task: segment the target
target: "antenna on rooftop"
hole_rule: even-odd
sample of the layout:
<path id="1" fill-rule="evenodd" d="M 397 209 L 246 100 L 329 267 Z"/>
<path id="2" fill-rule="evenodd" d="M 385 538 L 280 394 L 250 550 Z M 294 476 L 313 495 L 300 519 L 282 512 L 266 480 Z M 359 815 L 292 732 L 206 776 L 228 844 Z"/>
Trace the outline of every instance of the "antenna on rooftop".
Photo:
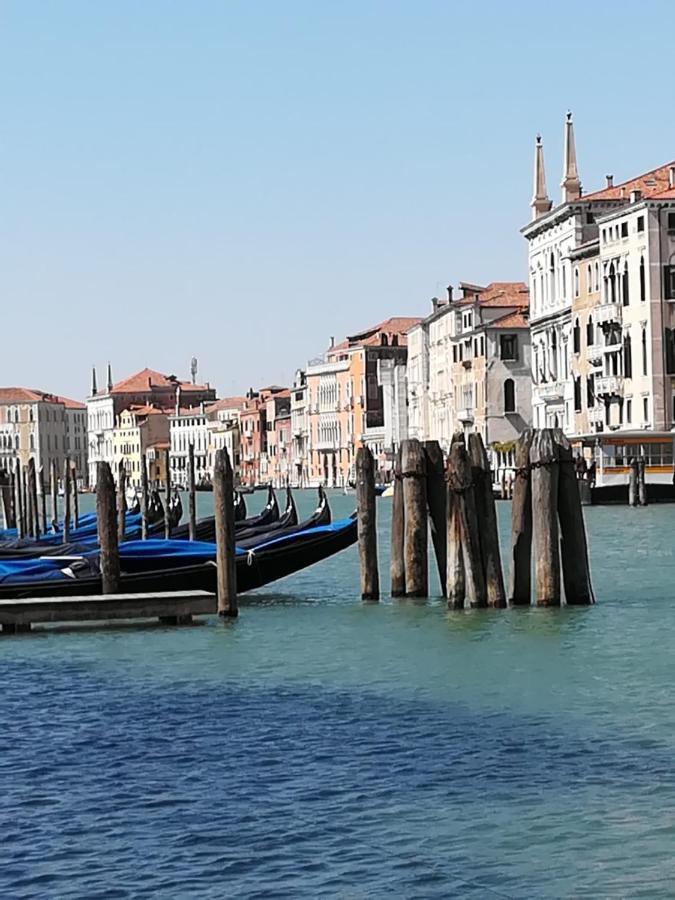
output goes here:
<path id="1" fill-rule="evenodd" d="M 190 368 L 192 384 L 196 384 L 196 377 L 198 369 L 198 362 L 197 358 L 193 356 L 190 363 Z"/>

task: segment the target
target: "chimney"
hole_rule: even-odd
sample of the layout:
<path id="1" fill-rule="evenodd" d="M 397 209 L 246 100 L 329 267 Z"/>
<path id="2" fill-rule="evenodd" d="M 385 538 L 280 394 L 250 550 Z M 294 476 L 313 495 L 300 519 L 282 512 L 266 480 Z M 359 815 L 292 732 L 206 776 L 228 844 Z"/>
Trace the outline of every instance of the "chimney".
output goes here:
<path id="1" fill-rule="evenodd" d="M 669 167 L 669 187 L 673 188 L 674 186 L 675 188 L 675 165 L 673 165 Z"/>
<path id="2" fill-rule="evenodd" d="M 181 389 L 179 385 L 176 390 L 175 415 L 176 413 L 177 417 L 180 413 L 180 409 Z"/>
<path id="3" fill-rule="evenodd" d="M 453 286 L 448 284 L 447 289 L 448 299 L 448 303 L 452 303 L 453 299 Z"/>
<path id="4" fill-rule="evenodd" d="M 630 192 L 630 203 L 635 203 L 641 200 L 642 193 L 639 189 L 635 189 Z"/>
<path id="5" fill-rule="evenodd" d="M 330 349 L 332 349 L 335 345 L 335 338 L 334 336 L 330 336 Z"/>
<path id="6" fill-rule="evenodd" d="M 434 313 L 438 310 L 439 306 L 439 302 L 438 298 L 434 296 L 431 299 L 432 306 L 432 310 Z"/>
<path id="7" fill-rule="evenodd" d="M 613 176 L 612 174 L 608 174 L 604 177 L 606 177 L 606 188 L 612 188 L 613 186 Z"/>

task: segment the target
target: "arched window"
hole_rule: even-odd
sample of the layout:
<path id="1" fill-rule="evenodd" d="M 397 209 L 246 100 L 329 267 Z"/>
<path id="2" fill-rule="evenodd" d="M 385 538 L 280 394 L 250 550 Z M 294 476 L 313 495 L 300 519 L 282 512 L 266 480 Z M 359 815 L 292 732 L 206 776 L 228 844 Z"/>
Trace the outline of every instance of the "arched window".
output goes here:
<path id="1" fill-rule="evenodd" d="M 627 333 L 624 339 L 623 346 L 623 373 L 626 378 L 632 378 L 632 350 L 630 333 Z"/>
<path id="2" fill-rule="evenodd" d="M 511 413 L 515 412 L 515 387 L 513 379 L 509 378 L 504 381 L 504 413 Z"/>
<path id="3" fill-rule="evenodd" d="M 555 258 L 553 253 L 551 253 L 549 263 L 549 299 L 551 303 L 554 303 L 556 298 L 555 281 Z"/>
<path id="4" fill-rule="evenodd" d="M 580 329 L 579 320 L 580 319 L 576 318 L 574 323 L 573 334 L 573 353 L 580 353 Z"/>
<path id="5" fill-rule="evenodd" d="M 643 375 L 647 376 L 647 349 L 646 328 L 644 325 L 642 328 L 641 340 L 642 350 L 642 371 Z"/>
<path id="6" fill-rule="evenodd" d="M 616 303 L 616 273 L 614 263 L 612 262 L 609 268 L 609 287 L 610 295 L 608 299 L 611 303 Z"/>
<path id="7" fill-rule="evenodd" d="M 594 288 L 595 292 L 599 292 L 600 288 L 599 262 L 596 262 L 594 268 Z"/>
<path id="8" fill-rule="evenodd" d="M 623 306 L 629 306 L 629 285 L 628 264 L 627 259 L 624 264 L 622 282 L 622 300 Z"/>
<path id="9" fill-rule="evenodd" d="M 593 289 L 592 268 L 591 264 L 588 264 L 587 269 L 587 293 L 591 293 Z"/>
<path id="10" fill-rule="evenodd" d="M 557 337 L 555 329 L 551 330 L 550 347 L 550 362 L 549 367 L 553 380 L 557 380 L 557 372 L 558 368 L 557 363 Z"/>
<path id="11" fill-rule="evenodd" d="M 646 291 L 645 268 L 644 259 L 645 258 L 641 257 L 640 262 L 639 272 L 640 282 L 640 298 L 641 302 L 644 302 L 646 298 Z"/>
<path id="12" fill-rule="evenodd" d="M 31 432 L 29 436 L 29 447 L 30 451 L 34 451 L 35 449 L 35 437 L 34 433 Z"/>
<path id="13" fill-rule="evenodd" d="M 587 347 L 594 345 L 594 327 L 592 317 L 592 315 L 589 315 L 586 327 L 586 341 Z"/>
<path id="14" fill-rule="evenodd" d="M 579 271 L 578 267 L 575 267 L 574 272 L 574 296 L 579 297 L 580 292 L 580 288 Z"/>

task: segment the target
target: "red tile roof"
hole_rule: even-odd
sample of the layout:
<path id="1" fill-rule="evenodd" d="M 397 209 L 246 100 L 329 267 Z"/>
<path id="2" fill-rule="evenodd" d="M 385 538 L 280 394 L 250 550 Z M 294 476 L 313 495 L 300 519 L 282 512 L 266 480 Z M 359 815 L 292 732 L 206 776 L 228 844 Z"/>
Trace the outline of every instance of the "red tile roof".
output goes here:
<path id="1" fill-rule="evenodd" d="M 398 346 L 405 346 L 407 339 L 407 331 L 422 321 L 421 317 L 415 317 L 393 316 L 371 327 L 356 333 L 348 335 L 347 339 L 329 348 L 327 354 L 331 357 L 337 352 L 362 346 L 381 346 L 381 335 L 386 335 L 391 346 L 390 338 L 395 335 L 398 339 Z"/>
<path id="2" fill-rule="evenodd" d="M 231 397 L 227 398 L 223 398 L 207 405 L 206 410 L 207 413 L 231 409 L 244 409 L 246 405 L 247 399 L 246 397 Z"/>
<path id="3" fill-rule="evenodd" d="M 605 188 L 582 196 L 580 200 L 613 200 L 628 199 L 632 190 L 640 190 L 643 197 L 648 197 L 669 189 L 669 171 L 671 167 L 675 166 L 675 162 L 671 162 L 615 186 Z"/>
<path id="4" fill-rule="evenodd" d="M 9 387 L 5 388 L 0 388 L 0 404 L 25 403 L 32 403 L 44 401 L 53 404 L 60 404 L 69 409 L 86 409 L 86 405 L 80 402 L 46 392 L 22 387 Z"/>
<path id="5" fill-rule="evenodd" d="M 456 305 L 463 306 L 476 302 L 476 296 L 481 307 L 493 307 L 526 306 L 528 302 L 529 292 L 526 284 L 522 282 L 492 282 L 481 291 L 472 296 L 459 299 Z"/>
<path id="6" fill-rule="evenodd" d="M 195 385 L 189 382 L 183 382 L 173 376 L 169 377 L 157 371 L 146 368 L 113 385 L 112 393 L 139 393 L 154 388 L 173 388 L 180 387 L 182 393 L 194 391 L 206 391 L 210 389 L 205 385 Z"/>
<path id="7" fill-rule="evenodd" d="M 499 317 L 491 322 L 485 324 L 487 328 L 503 328 L 505 329 L 524 328 L 529 328 L 529 322 L 525 312 L 528 311 L 525 308 L 516 310 Z"/>

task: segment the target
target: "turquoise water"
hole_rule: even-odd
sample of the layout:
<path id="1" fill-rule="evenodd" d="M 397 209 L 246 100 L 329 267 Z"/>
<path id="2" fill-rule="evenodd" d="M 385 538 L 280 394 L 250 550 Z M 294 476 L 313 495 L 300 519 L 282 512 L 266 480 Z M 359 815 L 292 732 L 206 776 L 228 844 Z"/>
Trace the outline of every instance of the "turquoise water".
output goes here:
<path id="1" fill-rule="evenodd" d="M 158 626 L 63 629 L 1 640 L 0 777 L 2 782 L 0 896 L 74 898 L 221 897 L 667 897 L 675 885 L 675 708 L 671 698 L 675 614 L 672 506 L 643 509 L 597 508 L 586 510 L 597 604 L 593 609 L 447 612 L 441 600 L 360 603 L 355 549 L 243 599 L 240 619 L 177 629 Z M 378 500 L 381 532 L 387 535 L 390 500 Z M 335 515 L 351 509 L 353 497 L 331 496 Z M 387 583 L 386 541 L 382 542 L 381 575 Z M 313 494 L 301 496 L 301 513 L 313 506 Z M 500 521 L 506 527 L 510 506 L 499 504 Z M 263 497 L 247 498 L 254 512 Z"/>

